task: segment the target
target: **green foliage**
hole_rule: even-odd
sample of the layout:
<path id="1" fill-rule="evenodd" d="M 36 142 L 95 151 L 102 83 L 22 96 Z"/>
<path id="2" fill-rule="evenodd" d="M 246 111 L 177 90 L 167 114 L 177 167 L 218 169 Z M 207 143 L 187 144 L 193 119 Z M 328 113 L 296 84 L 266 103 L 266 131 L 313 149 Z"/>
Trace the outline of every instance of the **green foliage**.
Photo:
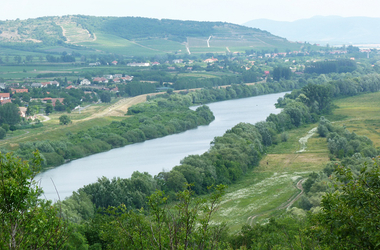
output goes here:
<path id="1" fill-rule="evenodd" d="M 323 61 L 313 62 L 305 68 L 305 72 L 307 73 L 311 73 L 324 74 L 336 72 L 337 73 L 341 73 L 350 72 L 354 71 L 357 67 L 355 61 L 347 59 L 341 59 L 343 60 Z"/>
<path id="2" fill-rule="evenodd" d="M 322 211 L 314 216 L 314 220 L 315 226 L 310 230 L 314 233 L 319 236 L 319 240 L 332 248 L 343 249 L 356 249 L 360 248 L 364 249 L 376 249 L 379 247 L 380 235 L 378 227 L 380 220 L 380 200 L 378 195 L 380 191 L 380 174 L 379 157 L 373 161 L 365 163 L 358 172 L 343 166 L 339 166 L 336 170 L 334 191 L 326 194 L 322 201 Z"/>
<path id="3" fill-rule="evenodd" d="M 39 196 L 43 193 L 35 179 L 35 177 L 40 168 L 41 159 L 38 153 L 34 153 L 34 158 L 30 159 L 30 164 L 21 161 L 10 154 L 0 154 L 0 218 L 0 247 L 3 249 L 23 249 L 54 248 L 60 248 L 64 242 L 68 233 L 67 223 L 63 219 L 59 217 L 59 208 L 52 205 L 50 201 L 40 200 Z"/>
<path id="4" fill-rule="evenodd" d="M 21 121 L 20 114 L 19 116 L 19 111 L 18 106 L 12 103 L 7 103 L 1 106 L 0 107 L 0 123 L 3 124 L 5 123 L 11 126 L 14 125 L 15 125 Z"/>
<path id="5" fill-rule="evenodd" d="M 247 225 L 243 226 L 241 232 L 237 235 L 230 238 L 230 242 L 234 249 L 314 249 L 318 243 L 313 241 L 313 239 L 309 238 L 305 231 L 306 226 L 302 219 L 296 218 L 288 214 L 277 219 L 271 218 L 268 223 L 262 224 L 255 224 L 251 226 Z"/>
<path id="6" fill-rule="evenodd" d="M 53 112 L 53 108 L 52 104 L 47 104 L 45 108 L 45 112 L 47 116 L 48 115 Z"/>
<path id="7" fill-rule="evenodd" d="M 377 155 L 378 151 L 373 147 L 372 142 L 368 137 L 364 136 L 360 136 L 353 132 L 352 133 L 340 126 L 335 125 L 331 124 L 328 120 L 322 117 L 318 126 L 318 132 L 321 137 L 326 137 L 328 142 L 328 148 L 330 153 L 341 159 L 344 157 L 350 157 L 357 153 L 361 156 L 366 157 L 373 157 Z"/>
<path id="8" fill-rule="evenodd" d="M 221 197 L 224 192 L 225 186 L 219 184 L 212 193 L 208 199 L 195 199 L 192 197 L 193 193 L 189 188 L 176 193 L 177 201 L 172 207 L 167 203 L 167 199 L 162 191 L 157 191 L 148 197 L 148 214 L 143 210 L 134 211 L 128 210 L 126 206 L 112 207 L 108 208 L 99 225 L 103 229 L 100 233 L 100 237 L 103 241 L 103 247 L 118 249 L 128 248 L 129 249 L 188 249 L 192 248 L 205 249 L 219 248 L 225 246 L 221 237 L 225 234 L 225 225 L 211 225 L 210 220 L 217 208 Z"/>
<path id="9" fill-rule="evenodd" d="M 72 122 L 71 121 L 71 120 L 69 116 L 67 115 L 63 115 L 59 117 L 60 124 L 63 125 L 67 125 Z"/>
<path id="10" fill-rule="evenodd" d="M 273 80 L 278 81 L 283 78 L 287 80 L 289 80 L 291 77 L 292 72 L 291 71 L 289 67 L 285 67 L 279 66 L 274 68 L 272 73 L 273 79 Z"/>
<path id="11" fill-rule="evenodd" d="M 6 136 L 6 130 L 1 127 L 0 128 L 0 139 L 4 139 Z"/>
<path id="12" fill-rule="evenodd" d="M 101 101 L 105 103 L 109 103 L 111 101 L 111 97 L 110 93 L 106 92 L 102 92 L 104 93 L 101 93 L 100 98 Z"/>

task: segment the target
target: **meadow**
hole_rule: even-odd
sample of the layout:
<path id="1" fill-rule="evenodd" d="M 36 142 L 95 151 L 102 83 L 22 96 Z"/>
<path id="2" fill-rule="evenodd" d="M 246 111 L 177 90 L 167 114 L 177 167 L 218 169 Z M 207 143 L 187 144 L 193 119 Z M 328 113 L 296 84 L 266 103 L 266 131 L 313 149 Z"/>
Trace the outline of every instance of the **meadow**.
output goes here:
<path id="1" fill-rule="evenodd" d="M 329 161 L 329 153 L 326 139 L 322 138 L 315 134 L 309 139 L 306 145 L 307 147 L 305 152 L 297 153 L 301 146 L 299 139 L 307 135 L 310 130 L 318 126 L 318 124 L 310 124 L 306 126 L 288 131 L 288 141 L 274 145 L 269 148 L 265 157 L 261 160 L 260 165 L 252 170 L 239 181 L 228 188 L 227 192 L 223 197 L 220 207 L 213 219 L 214 223 L 226 222 L 232 232 L 238 232 L 243 224 L 251 224 L 256 222 L 265 223 L 272 217 L 285 209 L 285 205 L 301 191 L 295 187 L 298 181 L 306 178 L 310 173 L 321 171 Z M 380 92 L 375 93 L 365 94 L 353 97 L 339 99 L 333 102 L 336 106 L 331 115 L 326 117 L 335 123 L 346 127 L 349 131 L 369 137 L 378 149 L 380 146 Z"/>

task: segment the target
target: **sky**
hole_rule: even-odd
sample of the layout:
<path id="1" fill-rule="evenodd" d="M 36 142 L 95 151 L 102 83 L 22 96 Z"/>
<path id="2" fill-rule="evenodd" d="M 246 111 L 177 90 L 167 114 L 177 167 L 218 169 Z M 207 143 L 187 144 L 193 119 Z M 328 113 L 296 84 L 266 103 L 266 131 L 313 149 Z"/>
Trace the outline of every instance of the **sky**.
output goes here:
<path id="1" fill-rule="evenodd" d="M 99 16 L 135 16 L 155 18 L 162 18 L 184 20 L 209 21 L 218 21 L 229 22 L 237 24 L 242 24 L 251 20 L 263 18 L 280 21 L 292 21 L 300 19 L 309 18 L 318 15 L 326 16 L 333 15 L 345 17 L 354 16 L 380 17 L 380 0 L 374 0 L 146 0 L 145 0 L 1 0 L 0 13 L 0 20 L 6 20 L 25 19 L 46 16 L 59 16 L 77 14 Z"/>

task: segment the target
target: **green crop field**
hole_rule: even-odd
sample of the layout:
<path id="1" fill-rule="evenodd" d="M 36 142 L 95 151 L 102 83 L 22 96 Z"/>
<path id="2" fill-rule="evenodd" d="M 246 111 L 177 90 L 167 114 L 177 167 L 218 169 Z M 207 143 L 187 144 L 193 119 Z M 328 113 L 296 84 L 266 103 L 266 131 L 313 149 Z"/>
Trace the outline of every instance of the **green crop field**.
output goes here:
<path id="1" fill-rule="evenodd" d="M 91 42 L 83 42 L 78 44 L 98 50 L 111 53 L 120 54 L 128 56 L 149 56 L 157 54 L 162 54 L 166 52 L 159 49 L 153 48 L 146 46 L 121 38 L 117 36 L 107 34 L 103 34 L 98 32 L 96 35 L 96 40 Z"/>

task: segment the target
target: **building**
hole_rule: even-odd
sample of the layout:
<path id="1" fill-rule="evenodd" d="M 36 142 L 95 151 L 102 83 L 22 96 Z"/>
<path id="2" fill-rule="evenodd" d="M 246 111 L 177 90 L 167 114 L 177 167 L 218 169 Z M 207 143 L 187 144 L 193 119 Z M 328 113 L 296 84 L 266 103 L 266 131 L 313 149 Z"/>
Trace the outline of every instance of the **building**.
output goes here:
<path id="1" fill-rule="evenodd" d="M 59 101 L 62 105 L 64 101 L 64 98 L 54 98 L 46 97 L 48 98 L 43 98 L 42 101 L 46 103 L 48 100 L 51 100 L 53 108 L 54 107 L 55 107 L 57 101 Z"/>
<path id="2" fill-rule="evenodd" d="M 22 88 L 24 89 L 15 89 L 11 88 L 11 90 L 12 94 L 19 93 L 28 93 L 28 89 Z"/>
<path id="3" fill-rule="evenodd" d="M 83 79 L 80 83 L 80 85 L 90 85 L 91 83 L 92 82 L 87 79 Z"/>
<path id="4" fill-rule="evenodd" d="M 174 64 L 178 64 L 183 63 L 183 59 L 176 59 L 172 61 Z"/>
<path id="5" fill-rule="evenodd" d="M 121 77 L 120 79 L 122 79 L 124 81 L 132 81 L 133 80 L 133 76 L 125 75 L 125 77 Z"/>
<path id="6" fill-rule="evenodd" d="M 127 66 L 134 67 L 149 67 L 150 65 L 150 63 L 128 63 Z"/>
<path id="7" fill-rule="evenodd" d="M 89 63 L 89 66 L 94 67 L 95 66 L 99 66 L 102 64 L 99 62 L 95 62 L 97 63 Z"/>
<path id="8" fill-rule="evenodd" d="M 40 83 L 32 83 L 31 86 L 33 88 L 38 88 L 42 87 L 42 84 Z"/>
<path id="9" fill-rule="evenodd" d="M 206 63 L 213 63 L 217 61 L 218 61 L 218 59 L 211 57 L 213 58 L 210 58 L 203 61 Z"/>
<path id="10" fill-rule="evenodd" d="M 19 112 L 21 117 L 25 118 L 26 116 L 27 108 L 25 107 L 19 107 Z"/>
<path id="11" fill-rule="evenodd" d="M 1 102 L 3 100 L 9 100 L 10 98 L 10 93 L 0 93 L 0 98 Z"/>

